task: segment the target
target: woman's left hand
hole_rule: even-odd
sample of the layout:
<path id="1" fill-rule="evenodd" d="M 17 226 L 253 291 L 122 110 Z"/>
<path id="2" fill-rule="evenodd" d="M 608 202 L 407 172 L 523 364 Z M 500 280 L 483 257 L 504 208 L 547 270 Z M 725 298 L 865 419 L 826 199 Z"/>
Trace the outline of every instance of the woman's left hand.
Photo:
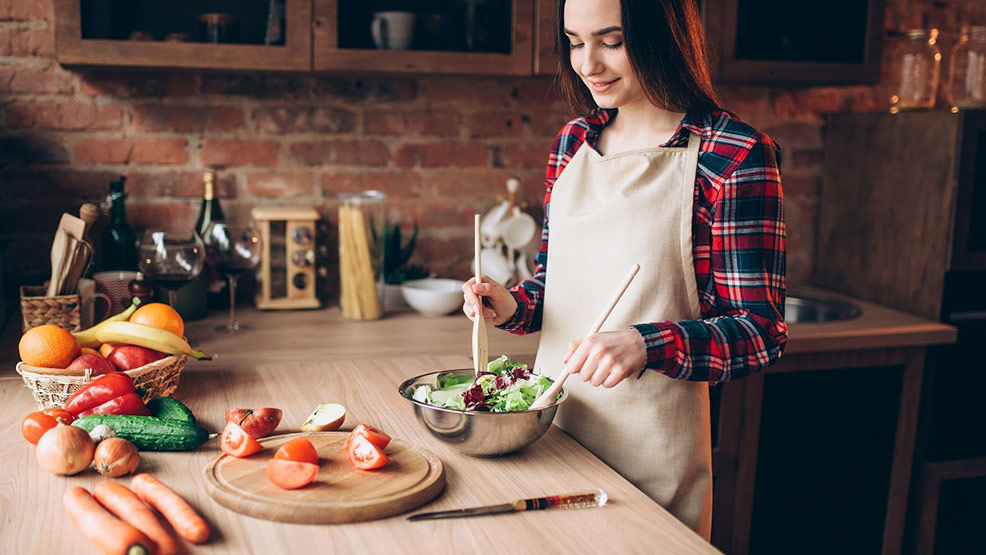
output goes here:
<path id="1" fill-rule="evenodd" d="M 569 344 L 565 359 L 564 371 L 577 375 L 584 381 L 596 386 L 612 388 L 629 376 L 642 370 L 646 362 L 646 352 L 642 337 L 636 329 L 631 328 L 626 330 L 597 333 Z"/>

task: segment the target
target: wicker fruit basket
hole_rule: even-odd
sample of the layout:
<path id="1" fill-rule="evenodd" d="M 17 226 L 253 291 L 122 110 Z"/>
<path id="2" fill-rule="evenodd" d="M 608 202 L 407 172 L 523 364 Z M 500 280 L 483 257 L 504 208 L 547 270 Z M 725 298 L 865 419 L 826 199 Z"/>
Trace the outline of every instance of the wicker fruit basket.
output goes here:
<path id="1" fill-rule="evenodd" d="M 71 370 L 42 368 L 18 362 L 16 369 L 30 390 L 40 410 L 48 408 L 63 408 L 69 397 L 76 391 L 99 376 L 91 376 L 91 370 L 80 373 Z M 155 396 L 168 396 L 177 388 L 180 374 L 187 361 L 187 355 L 180 354 L 169 356 L 149 364 L 125 372 L 133 381 L 135 387 L 146 389 L 143 398 L 145 402 Z"/>

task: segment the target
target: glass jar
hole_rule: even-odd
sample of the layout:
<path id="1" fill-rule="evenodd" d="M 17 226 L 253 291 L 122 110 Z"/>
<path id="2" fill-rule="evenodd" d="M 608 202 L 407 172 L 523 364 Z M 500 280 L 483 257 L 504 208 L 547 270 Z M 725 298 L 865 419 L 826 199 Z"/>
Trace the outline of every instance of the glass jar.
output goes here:
<path id="1" fill-rule="evenodd" d="M 896 49 L 892 66 L 894 70 L 893 78 L 894 92 L 891 98 L 891 114 L 902 110 L 930 109 L 935 105 L 939 80 L 941 54 L 937 45 L 938 29 L 914 29 L 906 32 Z"/>
<path id="2" fill-rule="evenodd" d="M 375 228 L 382 220 L 383 201 L 387 196 L 377 190 L 353 193 L 341 193 L 338 216 L 339 224 L 340 307 L 343 316 L 349 319 L 360 320 L 379 319 L 382 313 L 377 280 L 382 274 L 382 248 L 378 248 L 375 244 L 376 233 Z"/>
<path id="3" fill-rule="evenodd" d="M 986 106 L 986 26 L 963 26 L 960 39 L 951 52 L 949 75 L 947 89 L 949 101 L 952 105 L 952 111 L 957 112 L 959 108 L 973 108 Z"/>

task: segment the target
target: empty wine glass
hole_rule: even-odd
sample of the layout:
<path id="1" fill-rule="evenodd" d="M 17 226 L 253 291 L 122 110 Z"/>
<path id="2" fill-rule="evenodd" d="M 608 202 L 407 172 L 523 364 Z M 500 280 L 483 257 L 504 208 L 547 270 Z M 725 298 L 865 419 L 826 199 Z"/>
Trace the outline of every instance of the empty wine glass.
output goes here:
<path id="1" fill-rule="evenodd" d="M 167 290 L 170 305 L 175 308 L 177 297 L 177 290 L 194 279 L 201 273 L 205 259 L 205 253 L 202 241 L 194 231 L 178 232 L 155 230 L 148 230 L 143 234 L 138 255 L 138 263 L 140 270 L 154 282 Z"/>
<path id="2" fill-rule="evenodd" d="M 216 331 L 234 334 L 239 333 L 250 328 L 237 322 L 235 314 L 235 299 L 237 278 L 242 273 L 255 268 L 260 260 L 262 246 L 260 233 L 253 222 L 245 224 L 236 224 L 220 221 L 214 221 L 207 226 L 203 233 L 203 242 L 205 246 L 207 262 L 215 269 L 226 276 L 229 284 L 230 300 L 230 310 L 228 325 L 216 327 Z"/>

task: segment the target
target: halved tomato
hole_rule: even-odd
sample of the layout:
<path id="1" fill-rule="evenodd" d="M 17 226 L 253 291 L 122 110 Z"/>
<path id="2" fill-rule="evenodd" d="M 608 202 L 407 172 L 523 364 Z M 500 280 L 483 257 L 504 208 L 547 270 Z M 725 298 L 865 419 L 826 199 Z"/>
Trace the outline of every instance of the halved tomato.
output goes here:
<path id="1" fill-rule="evenodd" d="M 389 458 L 373 443 L 366 436 L 360 435 L 352 436 L 352 440 L 347 450 L 347 455 L 352 466 L 358 470 L 372 470 L 380 468 L 389 463 Z"/>
<path id="2" fill-rule="evenodd" d="M 290 441 L 281 446 L 275 454 L 274 458 L 277 459 L 314 464 L 318 465 L 318 454 L 311 441 L 308 438 L 302 437 Z"/>
<path id="3" fill-rule="evenodd" d="M 360 436 L 364 437 L 381 450 L 385 449 L 391 440 L 389 435 L 374 427 L 363 424 L 359 424 L 353 431 L 347 439 L 343 446 L 344 450 L 348 450 L 351 443 L 355 437 Z"/>
<path id="4" fill-rule="evenodd" d="M 221 449 L 226 453 L 235 457 L 245 457 L 261 451 L 263 448 L 261 444 L 251 437 L 239 426 L 236 423 L 228 422 L 222 434 L 221 441 Z"/>
<path id="5" fill-rule="evenodd" d="M 22 436 L 32 445 L 36 445 L 44 433 L 57 426 L 58 422 L 56 417 L 40 412 L 33 412 L 27 415 L 22 422 L 21 427 Z"/>
<path id="6" fill-rule="evenodd" d="M 269 480 L 275 485 L 283 489 L 296 489 L 312 483 L 316 479 L 319 468 L 317 464 L 280 459 L 275 458 L 269 461 L 266 468 L 266 474 Z"/>
<path id="7" fill-rule="evenodd" d="M 57 420 L 65 423 L 66 424 L 70 424 L 76 419 L 75 416 L 70 413 L 66 410 L 62 408 L 50 408 L 42 410 L 43 413 L 53 417 Z"/>

